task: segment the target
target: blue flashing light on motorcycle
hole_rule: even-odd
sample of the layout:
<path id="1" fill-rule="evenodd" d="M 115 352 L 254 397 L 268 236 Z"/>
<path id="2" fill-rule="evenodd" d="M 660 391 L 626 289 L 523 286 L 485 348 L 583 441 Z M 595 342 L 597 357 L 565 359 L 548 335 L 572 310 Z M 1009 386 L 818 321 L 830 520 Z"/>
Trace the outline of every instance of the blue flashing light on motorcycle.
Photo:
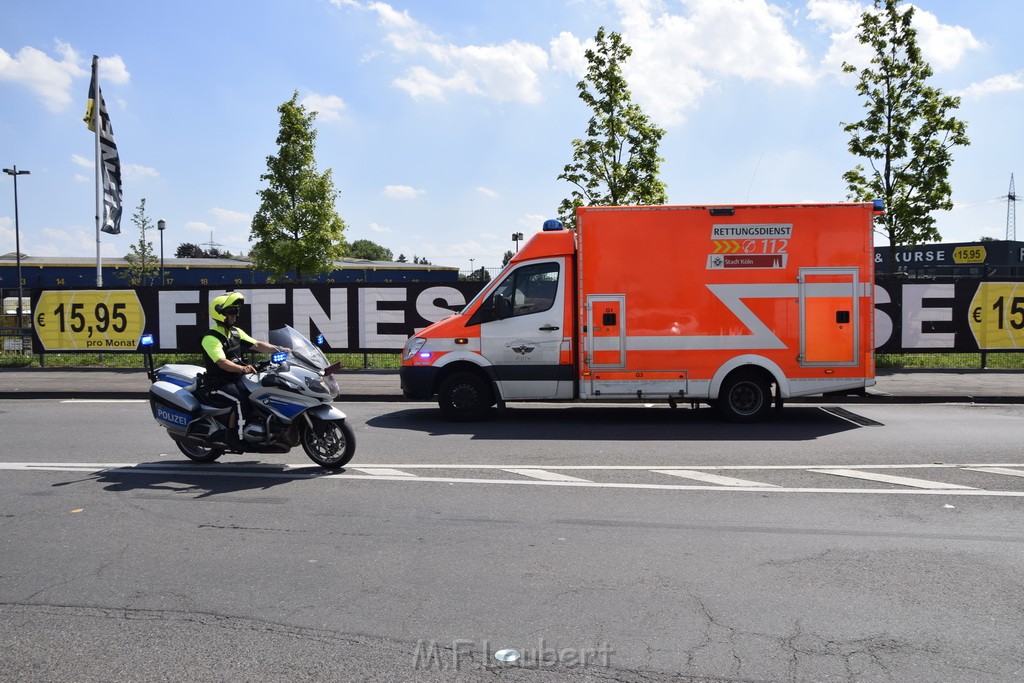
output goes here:
<path id="1" fill-rule="evenodd" d="M 271 362 L 277 364 L 283 363 L 287 359 L 288 353 L 286 352 L 277 352 L 271 355 Z"/>

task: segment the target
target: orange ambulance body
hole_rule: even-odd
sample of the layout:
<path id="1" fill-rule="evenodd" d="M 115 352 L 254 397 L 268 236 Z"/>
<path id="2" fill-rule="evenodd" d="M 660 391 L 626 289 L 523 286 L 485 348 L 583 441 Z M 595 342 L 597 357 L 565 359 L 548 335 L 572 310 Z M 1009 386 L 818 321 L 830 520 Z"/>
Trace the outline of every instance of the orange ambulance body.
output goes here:
<path id="1" fill-rule="evenodd" d="M 733 422 L 759 420 L 786 398 L 863 389 L 874 384 L 873 219 L 882 211 L 879 203 L 774 205 L 585 207 L 578 209 L 575 232 L 552 220 L 522 247 L 501 273 L 459 313 L 417 332 L 405 346 L 400 373 L 403 391 L 409 399 L 429 399 L 436 394 L 444 414 L 455 420 L 479 419 L 496 403 L 534 400 L 683 401 L 711 403 Z"/>

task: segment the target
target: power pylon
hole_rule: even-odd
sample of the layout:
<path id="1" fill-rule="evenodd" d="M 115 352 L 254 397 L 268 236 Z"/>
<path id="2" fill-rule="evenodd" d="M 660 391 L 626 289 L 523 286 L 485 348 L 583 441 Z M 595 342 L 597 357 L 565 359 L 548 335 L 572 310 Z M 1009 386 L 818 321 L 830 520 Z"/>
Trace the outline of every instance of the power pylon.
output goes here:
<path id="1" fill-rule="evenodd" d="M 1018 200 L 1015 194 L 1014 181 L 1014 177 L 1011 172 L 1011 176 L 1008 194 L 1006 197 L 1007 203 L 1006 241 L 1011 241 L 1016 239 L 1015 235 L 1016 231 L 1015 209 L 1015 205 Z"/>

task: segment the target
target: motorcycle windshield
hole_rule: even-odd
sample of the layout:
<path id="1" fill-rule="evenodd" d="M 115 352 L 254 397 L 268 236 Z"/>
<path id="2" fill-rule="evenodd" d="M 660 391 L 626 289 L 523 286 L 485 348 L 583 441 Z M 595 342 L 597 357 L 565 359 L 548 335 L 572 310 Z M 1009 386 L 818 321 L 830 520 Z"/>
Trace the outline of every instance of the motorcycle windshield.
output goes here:
<path id="1" fill-rule="evenodd" d="M 269 343 L 278 346 L 287 347 L 292 360 L 305 364 L 314 369 L 322 371 L 328 367 L 329 363 L 326 357 L 320 349 L 308 339 L 289 325 L 279 329 L 270 331 L 268 337 Z"/>

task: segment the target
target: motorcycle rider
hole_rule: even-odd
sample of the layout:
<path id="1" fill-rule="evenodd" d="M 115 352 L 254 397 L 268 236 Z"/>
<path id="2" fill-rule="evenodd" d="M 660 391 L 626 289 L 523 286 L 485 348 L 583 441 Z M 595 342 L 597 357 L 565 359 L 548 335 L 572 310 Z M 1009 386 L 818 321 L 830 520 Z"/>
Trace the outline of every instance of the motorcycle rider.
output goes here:
<path id="1" fill-rule="evenodd" d="M 235 427 L 235 416 L 237 416 L 237 437 L 241 441 L 244 426 L 250 412 L 248 399 L 249 393 L 242 380 L 245 375 L 255 373 L 256 369 L 251 365 L 242 363 L 242 354 L 250 350 L 262 353 L 271 353 L 288 350 L 263 341 L 257 341 L 236 325 L 245 298 L 241 293 L 229 292 L 213 299 L 210 304 L 210 315 L 215 324 L 203 336 L 201 342 L 206 370 L 204 387 L 207 396 L 211 401 L 235 408 L 229 427 Z"/>

